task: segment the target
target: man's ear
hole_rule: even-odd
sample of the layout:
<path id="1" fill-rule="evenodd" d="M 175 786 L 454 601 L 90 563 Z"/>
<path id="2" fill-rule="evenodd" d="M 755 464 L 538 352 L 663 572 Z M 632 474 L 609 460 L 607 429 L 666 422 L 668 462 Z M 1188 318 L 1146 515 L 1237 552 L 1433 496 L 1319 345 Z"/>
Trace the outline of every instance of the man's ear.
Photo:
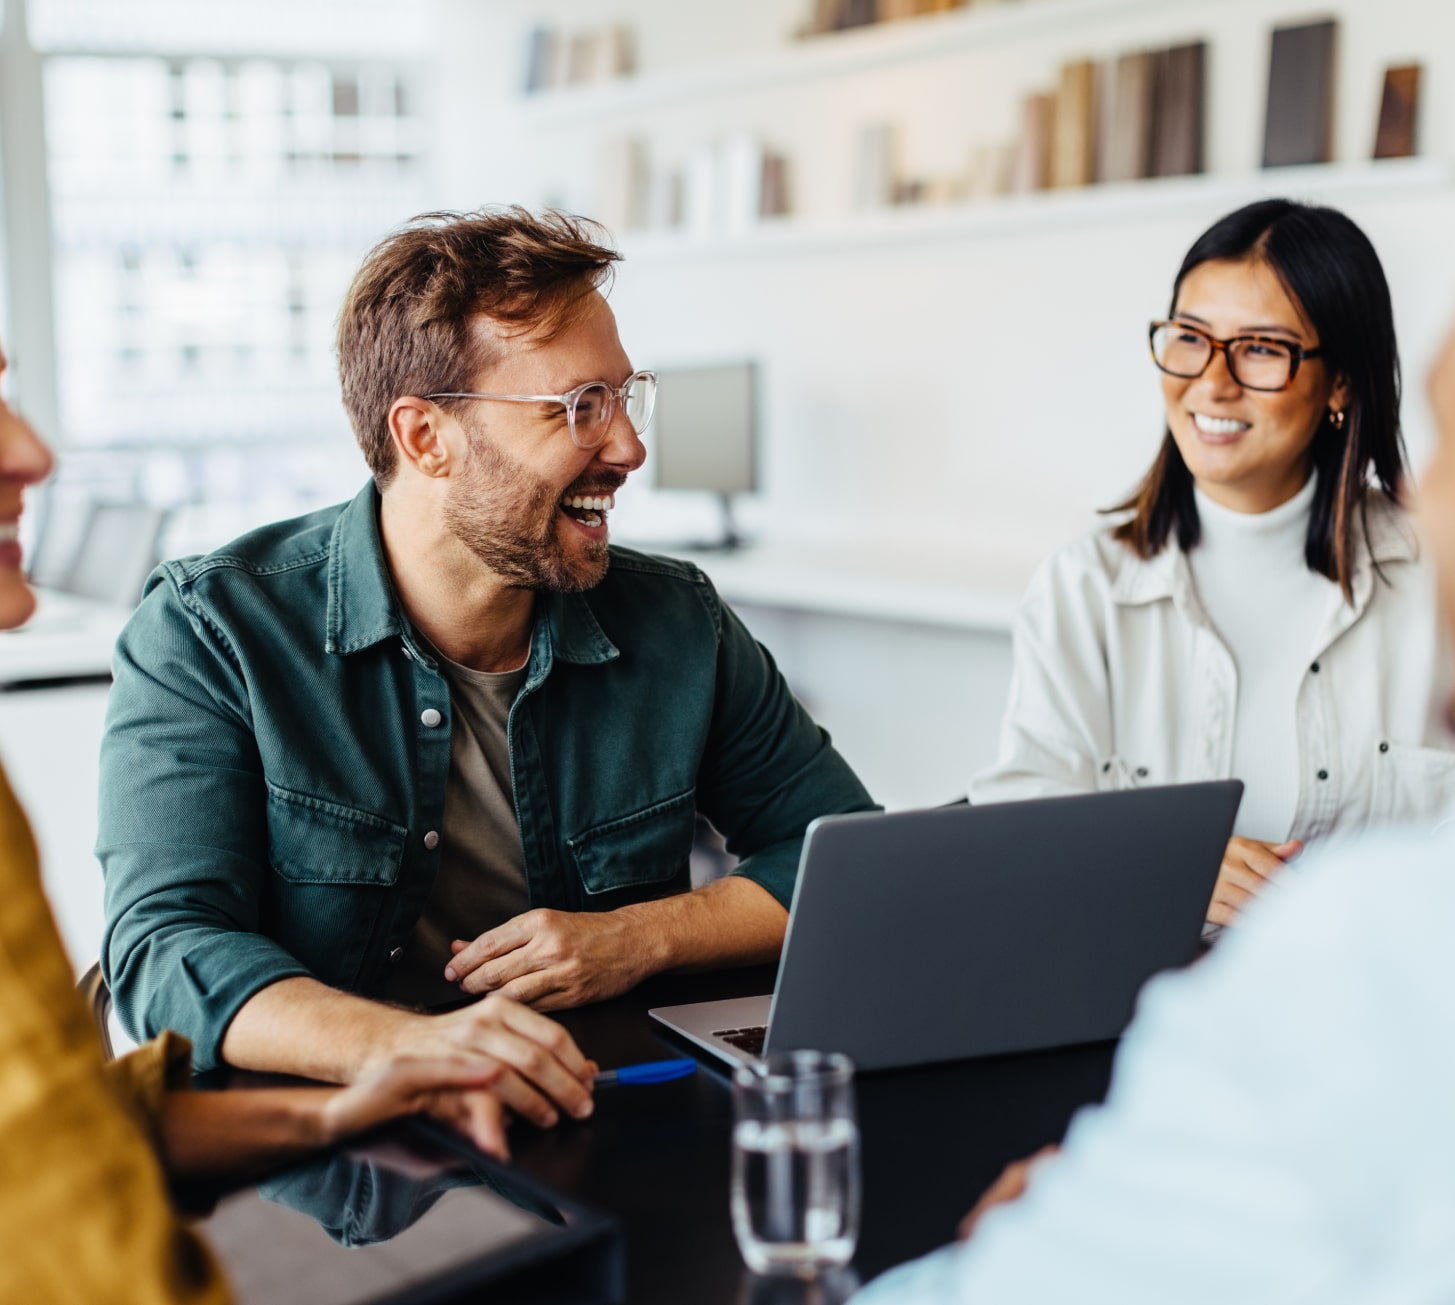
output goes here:
<path id="1" fill-rule="evenodd" d="M 401 463 L 409 466 L 422 475 L 433 478 L 448 475 L 452 464 L 452 453 L 444 433 L 445 417 L 443 411 L 430 401 L 413 396 L 403 396 L 394 401 L 388 413 L 388 425 Z"/>

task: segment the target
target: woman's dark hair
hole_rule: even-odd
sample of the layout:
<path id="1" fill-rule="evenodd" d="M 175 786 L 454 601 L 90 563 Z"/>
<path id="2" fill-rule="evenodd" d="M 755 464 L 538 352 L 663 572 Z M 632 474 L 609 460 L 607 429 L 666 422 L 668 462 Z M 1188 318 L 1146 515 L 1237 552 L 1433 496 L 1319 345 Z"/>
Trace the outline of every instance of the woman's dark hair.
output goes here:
<path id="1" fill-rule="evenodd" d="M 1390 295 L 1381 264 L 1371 242 L 1349 218 L 1336 210 L 1273 199 L 1251 204 L 1219 220 L 1198 239 L 1186 255 L 1174 283 L 1171 313 L 1187 275 L 1206 262 L 1260 260 L 1272 269 L 1313 327 L 1330 374 L 1347 379 L 1349 397 L 1341 430 L 1325 414 L 1310 446 L 1317 482 L 1305 550 L 1308 567 L 1336 582 L 1351 602 L 1354 561 L 1353 515 L 1364 510 L 1370 478 L 1393 497 L 1408 467 L 1399 425 L 1400 371 Z M 1168 429 L 1156 460 L 1131 497 L 1106 512 L 1131 511 L 1132 517 L 1114 528 L 1113 536 L 1145 560 L 1163 551 L 1173 533 L 1184 552 L 1196 547 L 1201 535 L 1191 475 Z"/>

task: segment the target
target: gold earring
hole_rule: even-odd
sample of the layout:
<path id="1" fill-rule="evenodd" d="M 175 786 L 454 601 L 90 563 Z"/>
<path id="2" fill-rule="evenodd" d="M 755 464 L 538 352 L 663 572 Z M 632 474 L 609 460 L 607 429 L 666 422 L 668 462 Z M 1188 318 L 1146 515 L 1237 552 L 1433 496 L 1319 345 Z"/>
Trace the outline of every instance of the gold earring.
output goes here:
<path id="1" fill-rule="evenodd" d="M 1337 431 L 1341 431 L 1345 425 L 1346 415 L 1345 411 L 1341 409 L 1335 410 L 1330 409 L 1329 418 L 1332 428 Z"/>

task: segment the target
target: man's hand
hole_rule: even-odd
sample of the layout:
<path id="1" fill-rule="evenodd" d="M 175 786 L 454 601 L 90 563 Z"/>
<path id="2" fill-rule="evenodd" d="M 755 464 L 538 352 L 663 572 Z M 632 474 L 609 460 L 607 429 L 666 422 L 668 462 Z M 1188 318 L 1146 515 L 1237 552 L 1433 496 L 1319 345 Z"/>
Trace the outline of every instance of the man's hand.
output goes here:
<path id="1" fill-rule="evenodd" d="M 593 1111 L 592 1090 L 598 1066 L 585 1058 L 562 1026 L 501 994 L 493 994 L 470 1006 L 441 1015 L 416 1017 L 394 1041 L 394 1054 L 379 1062 L 384 1069 L 394 1058 L 461 1059 L 497 1066 L 500 1074 L 491 1082 L 491 1092 L 512 1111 L 545 1128 L 556 1124 L 561 1108 L 577 1119 L 589 1116 Z M 454 1102 L 431 1112 L 456 1124 L 462 1107 L 474 1108 L 468 1103 Z"/>
<path id="2" fill-rule="evenodd" d="M 443 973 L 468 993 L 497 993 L 541 1010 L 564 1009 L 615 996 L 631 988 L 656 969 L 650 959 L 651 931 L 634 926 L 631 907 L 600 913 L 574 913 L 543 909 L 530 910 L 469 942 L 453 941 L 454 958 Z"/>
<path id="3" fill-rule="evenodd" d="M 1209 923 L 1220 925 L 1232 924 L 1239 912 L 1256 893 L 1262 890 L 1281 869 L 1301 853 L 1304 845 L 1299 839 L 1277 844 L 1234 836 L 1227 846 L 1207 916 Z"/>
<path id="4" fill-rule="evenodd" d="M 961 1241 L 970 1238 L 984 1215 L 994 1208 L 1018 1199 L 1026 1190 L 1034 1166 L 1058 1153 L 1059 1146 L 1047 1146 L 1028 1158 L 1012 1162 L 983 1194 L 958 1227 L 957 1236 Z"/>

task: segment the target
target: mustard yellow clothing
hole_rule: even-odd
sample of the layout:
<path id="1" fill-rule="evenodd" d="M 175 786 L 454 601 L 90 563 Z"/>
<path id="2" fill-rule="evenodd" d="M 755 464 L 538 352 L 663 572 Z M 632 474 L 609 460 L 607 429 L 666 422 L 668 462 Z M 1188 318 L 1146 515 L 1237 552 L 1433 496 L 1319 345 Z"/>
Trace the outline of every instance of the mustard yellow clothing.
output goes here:
<path id="1" fill-rule="evenodd" d="M 25 816 L 0 770 L 0 1301 L 82 1305 L 225 1302 L 229 1297 L 220 1271 L 200 1240 L 183 1226 L 173 1211 L 154 1143 L 154 1126 L 169 1079 L 186 1074 L 189 1050 L 182 1039 L 166 1037 L 107 1067 L 89 1014 L 73 987 L 71 969 L 43 894 L 35 844 Z"/>

